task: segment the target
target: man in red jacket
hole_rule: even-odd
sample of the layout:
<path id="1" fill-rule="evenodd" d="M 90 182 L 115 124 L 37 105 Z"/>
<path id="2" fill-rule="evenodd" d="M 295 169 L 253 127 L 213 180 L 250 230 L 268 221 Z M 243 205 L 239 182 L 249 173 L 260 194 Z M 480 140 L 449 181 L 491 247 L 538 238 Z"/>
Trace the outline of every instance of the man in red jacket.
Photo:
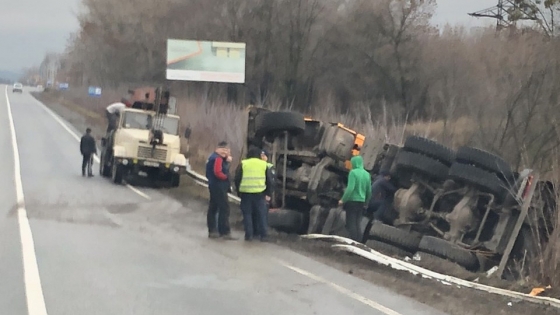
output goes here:
<path id="1" fill-rule="evenodd" d="M 235 240 L 236 238 L 232 237 L 229 221 L 230 208 L 227 194 L 231 187 L 229 175 L 230 164 L 232 160 L 227 142 L 223 141 L 218 144 L 214 153 L 211 154 L 206 164 L 206 176 L 208 180 L 208 186 L 210 195 L 209 206 L 207 216 L 207 221 L 209 236 L 211 238 L 221 238 L 229 240 Z"/>

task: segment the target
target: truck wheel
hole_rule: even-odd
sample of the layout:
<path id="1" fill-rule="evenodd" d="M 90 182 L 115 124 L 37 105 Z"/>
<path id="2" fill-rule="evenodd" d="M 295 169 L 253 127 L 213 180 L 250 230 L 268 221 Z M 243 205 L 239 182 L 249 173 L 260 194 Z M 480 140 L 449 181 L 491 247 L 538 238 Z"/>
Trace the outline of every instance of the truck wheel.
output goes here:
<path id="1" fill-rule="evenodd" d="M 112 179 L 115 184 L 120 184 L 122 183 L 123 175 L 123 170 L 122 166 L 119 165 L 113 161 L 112 166 Z"/>
<path id="2" fill-rule="evenodd" d="M 100 175 L 104 177 L 108 177 L 111 176 L 112 169 L 111 171 L 111 169 L 108 165 L 107 167 L 106 159 L 105 155 L 102 153 L 100 157 Z"/>
<path id="3" fill-rule="evenodd" d="M 449 170 L 449 178 L 453 179 L 454 181 L 461 182 L 472 185 L 485 192 L 493 194 L 498 199 L 496 200 L 501 201 L 507 191 L 503 186 L 503 184 L 499 178 L 494 174 L 471 165 L 458 163 L 454 163 Z"/>
<path id="4" fill-rule="evenodd" d="M 418 251 L 430 254 L 454 262 L 471 271 L 478 269 L 479 263 L 475 255 L 471 252 L 454 244 L 450 243 L 443 239 L 430 236 L 423 236 L 419 244 Z"/>
<path id="5" fill-rule="evenodd" d="M 417 136 L 409 136 L 406 140 L 403 147 L 404 151 L 419 153 L 430 157 L 437 160 L 446 165 L 449 166 L 454 162 L 455 158 L 455 153 L 449 148 L 429 139 Z"/>
<path id="6" fill-rule="evenodd" d="M 456 161 L 463 164 L 471 164 L 487 171 L 499 175 L 497 176 L 506 181 L 513 181 L 514 176 L 510 166 L 505 160 L 498 156 L 480 149 L 469 147 L 461 147 L 457 150 Z"/>
<path id="7" fill-rule="evenodd" d="M 280 209 L 274 209 L 269 211 L 268 216 L 268 225 L 273 228 L 280 231 L 288 233 L 299 233 L 303 229 L 304 223 L 304 215 L 300 212 L 294 210 Z"/>
<path id="8" fill-rule="evenodd" d="M 390 256 L 405 257 L 412 257 L 413 255 L 411 252 L 407 251 L 395 246 L 382 242 L 374 240 L 368 240 L 365 245 L 372 249 L 378 251 L 382 253 Z"/>
<path id="9" fill-rule="evenodd" d="M 407 170 L 414 171 L 418 172 L 435 180 L 444 180 L 447 178 L 449 169 L 446 165 L 430 157 L 417 153 L 404 151 L 400 151 L 397 156 L 396 161 L 397 173 L 401 170 Z"/>
<path id="10" fill-rule="evenodd" d="M 299 113 L 293 112 L 268 112 L 258 115 L 255 119 L 255 127 L 256 135 L 260 136 L 264 136 L 272 132 L 279 131 L 288 131 L 295 134 L 299 134 L 305 132 L 305 122 L 304 115 Z"/>
<path id="11" fill-rule="evenodd" d="M 417 233 L 403 230 L 392 226 L 386 225 L 380 222 L 374 222 L 372 226 L 369 231 L 368 240 L 378 240 L 411 252 L 415 252 L 418 248 L 421 239 L 421 235 Z"/>
<path id="12" fill-rule="evenodd" d="M 172 174 L 171 177 L 171 187 L 179 187 L 180 183 L 180 175 L 178 174 Z"/>

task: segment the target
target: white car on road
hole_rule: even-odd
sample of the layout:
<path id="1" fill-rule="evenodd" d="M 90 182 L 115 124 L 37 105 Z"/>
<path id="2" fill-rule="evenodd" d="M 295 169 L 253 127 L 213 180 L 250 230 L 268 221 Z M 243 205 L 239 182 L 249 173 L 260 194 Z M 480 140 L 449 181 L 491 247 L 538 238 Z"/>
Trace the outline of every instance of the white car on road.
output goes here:
<path id="1" fill-rule="evenodd" d="M 12 92 L 13 90 L 14 94 L 16 92 L 23 93 L 23 85 L 20 83 L 15 83 L 13 86 Z"/>

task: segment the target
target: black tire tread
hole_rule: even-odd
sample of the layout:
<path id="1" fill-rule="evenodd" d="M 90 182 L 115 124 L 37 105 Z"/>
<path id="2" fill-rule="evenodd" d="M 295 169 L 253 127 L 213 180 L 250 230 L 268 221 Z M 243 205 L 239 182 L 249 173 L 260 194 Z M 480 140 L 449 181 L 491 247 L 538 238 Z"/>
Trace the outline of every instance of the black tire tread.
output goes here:
<path id="1" fill-rule="evenodd" d="M 285 232 L 296 233 L 300 231 L 304 223 L 304 218 L 303 214 L 297 211 L 284 209 L 284 210 L 269 211 L 268 216 L 268 225 L 273 228 Z"/>
<path id="2" fill-rule="evenodd" d="M 369 240 L 366 242 L 366 246 L 372 249 L 380 252 L 387 255 L 392 256 L 396 256 L 400 258 L 405 257 L 412 257 L 413 253 L 395 246 L 379 241 L 373 240 Z"/>
<path id="3" fill-rule="evenodd" d="M 423 137 L 417 136 L 408 136 L 404 144 L 403 149 L 406 151 L 418 153 L 425 155 L 437 160 L 446 165 L 449 166 L 454 162 L 455 158 L 455 153 L 449 148 L 441 144 L 429 139 Z"/>
<path id="4" fill-rule="evenodd" d="M 435 180 L 443 180 L 447 178 L 449 170 L 449 167 L 445 165 L 439 161 L 427 156 L 414 152 L 400 151 L 397 156 L 396 160 L 396 164 L 397 170 L 403 170 L 401 169 L 416 171 L 431 178 Z"/>
<path id="5" fill-rule="evenodd" d="M 433 255 L 451 261 L 460 265 L 468 270 L 476 270 L 479 264 L 478 260 L 474 254 L 467 250 L 449 242 L 443 239 L 431 236 L 423 236 L 419 244 L 418 251 Z"/>
<path id="6" fill-rule="evenodd" d="M 463 182 L 472 185 L 485 192 L 493 194 L 497 199 L 502 199 L 505 194 L 506 190 L 501 180 L 494 174 L 487 171 L 468 164 L 454 163 L 449 170 L 449 178 L 450 178 L 456 181 Z"/>
<path id="7" fill-rule="evenodd" d="M 297 134 L 303 133 L 305 130 L 305 118 L 303 114 L 295 112 L 283 111 L 276 112 L 265 112 L 255 117 L 255 130 L 257 135 L 264 136 L 272 132 L 279 131 L 288 131 Z"/>
<path id="8" fill-rule="evenodd" d="M 375 240 L 384 242 L 390 245 L 395 246 L 400 248 L 411 252 L 415 252 L 418 248 L 419 243 L 421 239 L 420 234 L 403 230 L 377 221 L 372 226 L 369 231 L 368 240 Z"/>
<path id="9" fill-rule="evenodd" d="M 487 171 L 493 173 L 500 175 L 505 179 L 510 180 L 514 178 L 514 175 L 510 165 L 505 160 L 498 156 L 489 152 L 476 148 L 463 146 L 457 150 L 456 159 L 457 162 L 465 164 L 471 164 Z"/>

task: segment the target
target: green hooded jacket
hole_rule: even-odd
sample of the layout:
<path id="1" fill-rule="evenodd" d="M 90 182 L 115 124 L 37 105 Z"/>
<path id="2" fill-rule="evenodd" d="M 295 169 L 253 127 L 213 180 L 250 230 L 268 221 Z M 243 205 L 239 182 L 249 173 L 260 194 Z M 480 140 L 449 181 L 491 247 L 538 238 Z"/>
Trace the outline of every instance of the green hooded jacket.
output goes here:
<path id="1" fill-rule="evenodd" d="M 358 155 L 351 158 L 352 169 L 349 173 L 348 178 L 348 182 L 347 187 L 341 199 L 343 203 L 352 201 L 369 203 L 371 196 L 371 177 L 369 173 L 364 169 L 363 165 L 363 161 L 362 157 Z"/>

